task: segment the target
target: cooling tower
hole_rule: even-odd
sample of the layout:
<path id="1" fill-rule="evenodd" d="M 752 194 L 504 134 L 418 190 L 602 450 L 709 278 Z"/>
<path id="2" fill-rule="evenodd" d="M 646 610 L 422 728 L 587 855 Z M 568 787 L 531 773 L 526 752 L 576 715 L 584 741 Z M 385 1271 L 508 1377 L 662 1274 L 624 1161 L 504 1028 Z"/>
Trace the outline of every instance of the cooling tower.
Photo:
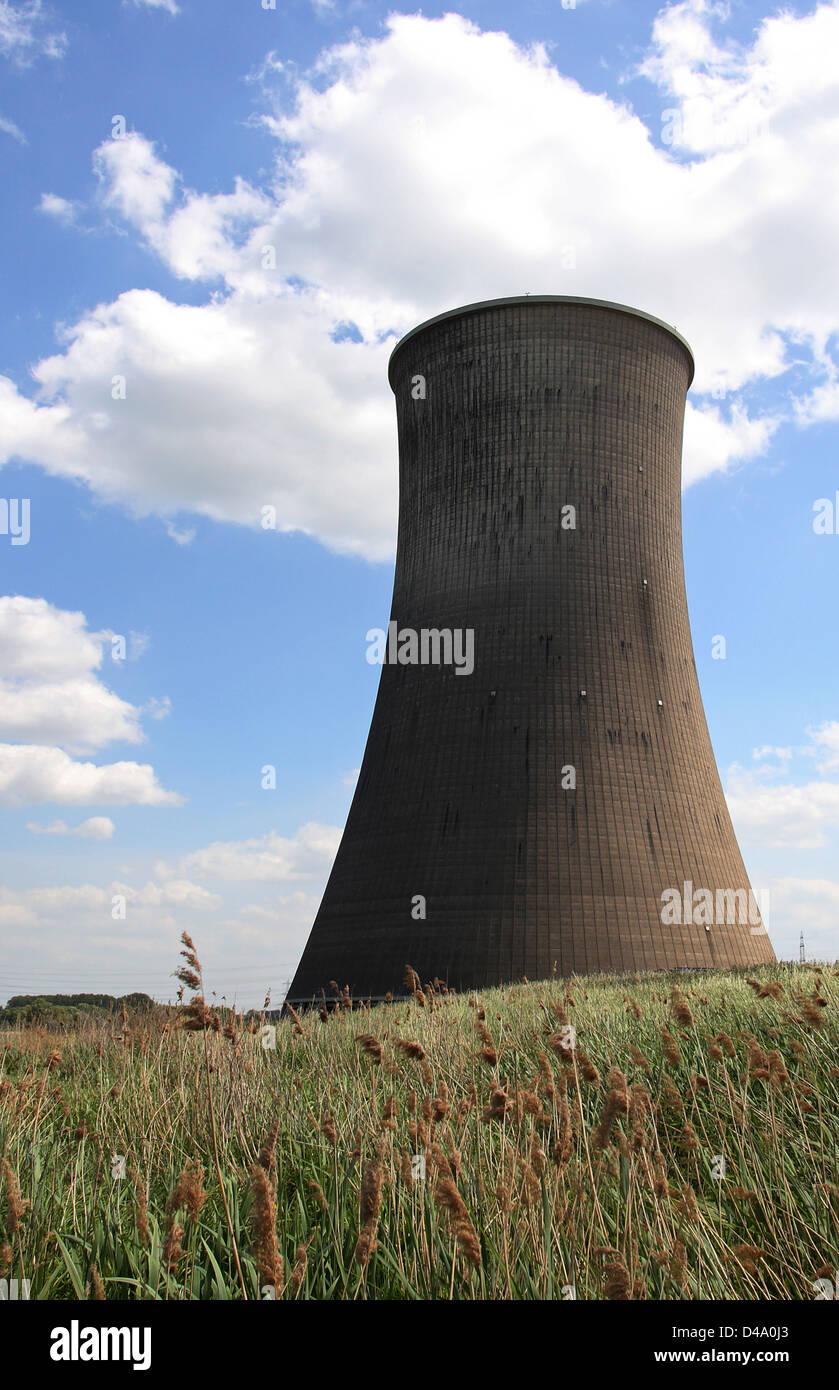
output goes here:
<path id="1" fill-rule="evenodd" d="M 370 654 L 384 658 L 371 728 L 344 836 L 288 999 L 306 1002 L 334 981 L 360 998 L 402 993 L 406 966 L 459 990 L 574 973 L 751 966 L 776 959 L 755 905 L 721 788 L 696 675 L 685 590 L 681 534 L 681 449 L 685 397 L 694 372 L 691 350 L 675 330 L 644 312 L 599 300 L 533 295 L 472 304 L 430 319 L 399 340 L 388 365 L 398 419 L 400 505 L 393 601 L 386 644 L 369 634 Z"/>

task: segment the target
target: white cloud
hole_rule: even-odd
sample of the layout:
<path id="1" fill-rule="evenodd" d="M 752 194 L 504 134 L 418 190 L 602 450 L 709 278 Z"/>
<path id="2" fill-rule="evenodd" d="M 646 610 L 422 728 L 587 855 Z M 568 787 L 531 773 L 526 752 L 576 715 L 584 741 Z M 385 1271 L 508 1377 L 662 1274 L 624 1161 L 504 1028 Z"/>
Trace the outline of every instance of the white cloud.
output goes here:
<path id="1" fill-rule="evenodd" d="M 182 805 L 184 798 L 161 787 L 150 765 L 124 761 L 98 766 L 92 763 L 75 761 L 59 748 L 20 745 L 0 744 L 0 805 L 17 806 L 44 803 L 63 805 Z"/>
<path id="2" fill-rule="evenodd" d="M 293 974 L 294 966 L 304 947 L 320 902 L 320 894 L 297 891 L 287 895 L 281 895 L 266 902 L 243 905 L 233 918 L 221 921 L 218 926 L 225 931 L 227 947 L 238 959 L 243 948 L 260 952 L 255 958 L 256 964 L 281 952 L 287 963 L 289 976 Z"/>
<path id="3" fill-rule="evenodd" d="M 133 0 L 134 5 L 138 7 L 144 7 L 163 10 L 174 16 L 179 13 L 179 8 L 175 0 Z"/>
<path id="4" fill-rule="evenodd" d="M 170 697 L 166 696 L 159 699 L 154 697 L 148 701 L 144 708 L 144 712 L 148 713 L 150 717 L 158 721 L 167 718 L 171 712 L 171 702 Z"/>
<path id="5" fill-rule="evenodd" d="M 342 833 L 339 828 L 310 822 L 302 826 L 293 838 L 285 838 L 272 831 L 261 837 L 239 842 L 215 842 L 182 858 L 176 871 L 230 882 L 241 881 L 283 882 L 325 876 L 334 858 Z M 160 864 L 155 871 L 162 876 L 171 876 L 176 872 Z"/>
<path id="6" fill-rule="evenodd" d="M 139 722 L 142 712 L 107 688 L 97 673 L 103 659 L 103 646 L 114 635 L 109 632 L 89 632 L 83 613 L 61 610 L 44 599 L 17 595 L 0 597 L 0 767 L 0 805 L 15 806 L 51 802 L 61 805 L 108 804 L 182 805 L 184 798 L 161 787 L 150 764 L 122 761 L 104 765 L 75 761 L 69 754 L 92 752 L 115 740 L 137 744 L 146 738 Z M 59 821 L 42 833 L 86 834 L 97 839 L 114 832 L 109 819 L 94 817 L 72 832 Z M 171 710 L 168 697 L 151 699 L 145 709 L 155 719 L 165 718 Z M 129 645 L 135 656 L 141 654 L 148 639 L 133 633 Z"/>
<path id="7" fill-rule="evenodd" d="M 259 527 L 264 505 L 276 507 L 278 529 L 311 532 L 338 549 L 385 558 L 392 552 L 396 518 L 395 423 L 382 387 L 389 348 L 331 343 L 328 333 L 336 316 L 287 288 L 280 297 L 250 300 L 240 296 L 204 307 L 172 304 L 153 291 L 131 290 L 109 306 L 99 306 L 76 330 L 66 354 L 43 361 L 35 372 L 49 393 L 63 393 L 69 403 L 34 407 L 0 377 L 0 431 L 9 454 L 37 457 L 56 475 L 85 479 L 101 496 L 128 503 L 140 515 L 154 510 L 168 516 L 190 509 L 215 519 Z M 111 402 L 111 377 L 118 372 L 127 378 L 126 400 Z"/>
<path id="8" fill-rule="evenodd" d="M 839 721 L 828 721 L 816 728 L 808 731 L 813 743 L 813 750 L 817 759 L 818 771 L 822 774 L 839 769 Z"/>
<path id="9" fill-rule="evenodd" d="M 153 907 L 165 905 L 185 907 L 190 909 L 213 910 L 222 905 L 222 899 L 208 890 L 185 879 L 175 879 L 159 884 L 150 881 L 146 883 L 142 889 L 135 889 L 127 885 L 119 883 L 112 885 L 113 892 L 123 894 L 128 902 Z"/>
<path id="10" fill-rule="evenodd" d="M 7 678 L 55 680 L 83 678 L 100 665 L 102 657 L 102 634 L 88 632 L 84 614 L 76 611 L 61 610 L 44 599 L 16 595 L 0 597 L 0 669 Z"/>
<path id="11" fill-rule="evenodd" d="M 74 203 L 60 196 L 49 193 L 42 193 L 38 210 L 48 216 L 52 217 L 66 225 L 70 225 L 75 222 L 77 209 Z"/>
<path id="12" fill-rule="evenodd" d="M 157 158 L 153 144 L 142 137 L 129 133 L 120 138 L 107 139 L 95 152 L 94 166 L 103 182 L 103 201 L 106 207 L 115 207 L 128 221 L 132 222 L 142 231 L 154 231 L 173 197 L 177 179 L 176 172 Z"/>
<path id="13" fill-rule="evenodd" d="M 141 711 L 109 690 L 94 673 L 102 662 L 102 644 L 111 634 L 88 632 L 83 614 L 59 609 L 43 599 L 18 595 L 0 597 L 0 690 L 0 739 L 55 745 L 73 752 L 90 752 L 116 740 L 137 744 L 145 738 L 139 723 Z"/>
<path id="14" fill-rule="evenodd" d="M 798 877 L 777 877 L 769 880 L 771 936 L 776 952 L 782 958 L 798 960 L 800 933 L 804 934 L 807 959 L 837 959 L 837 920 L 839 916 L 839 882 L 826 879 L 809 879 Z"/>
<path id="15" fill-rule="evenodd" d="M 562 75 L 539 46 L 524 49 L 503 33 L 484 33 L 463 17 L 390 16 L 383 37 L 353 39 L 323 54 L 310 77 L 295 81 L 293 108 L 268 113 L 263 122 L 278 140 L 277 174 L 260 189 L 238 179 L 227 195 L 189 191 L 143 135 L 106 141 L 95 154 L 106 209 L 124 218 L 178 277 L 210 281 L 213 295 L 202 305 L 172 303 L 152 291 L 134 289 L 89 311 L 66 333 L 61 351 L 36 366 L 37 404 L 0 378 L 0 431 L 4 454 L 35 460 L 55 475 L 84 480 L 99 496 L 166 519 L 190 512 L 256 527 L 265 504 L 277 507 L 277 529 L 308 532 L 336 550 L 384 559 L 393 552 L 396 512 L 395 424 L 384 372 L 393 337 L 426 316 L 468 301 L 540 289 L 628 302 L 678 325 L 695 347 L 698 392 L 728 391 L 731 403 L 692 402 L 685 424 L 685 480 L 688 484 L 765 452 L 781 420 L 778 408 L 756 407 L 747 390 L 783 373 L 792 347 L 807 359 L 787 414 L 796 421 L 839 414 L 829 346 L 839 327 L 839 203 L 824 195 L 824 173 L 839 159 L 839 97 L 830 57 L 839 47 L 839 3 L 822 4 L 808 17 L 780 14 L 762 22 L 750 47 L 718 39 L 722 8 L 692 0 L 661 12 L 644 71 L 681 119 L 680 142 L 664 146 L 632 111 Z M 362 342 L 333 342 L 331 333 L 343 321 L 357 325 Z M 111 376 L 126 375 L 127 398 L 111 401 Z M 576 270 L 563 267 L 566 246 L 575 248 Z"/>
<path id="16" fill-rule="evenodd" d="M 68 827 L 64 821 L 59 819 L 49 825 L 45 826 L 32 822 L 27 824 L 27 829 L 33 833 L 64 836 L 72 836 L 97 840 L 107 840 L 113 837 L 115 826 L 112 820 L 107 817 L 90 817 L 76 827 Z"/>
<path id="17" fill-rule="evenodd" d="M 839 784 L 820 781 L 799 785 L 774 783 L 769 786 L 755 774 L 735 764 L 728 769 L 726 795 L 729 808 L 738 836 L 748 843 L 758 843 L 767 848 L 813 849 L 823 847 L 827 842 L 826 830 L 839 827 Z"/>
<path id="18" fill-rule="evenodd" d="M 130 661 L 137 661 L 147 651 L 150 645 L 150 638 L 148 634 L 142 633 L 138 633 L 131 631 L 128 638 L 127 656 Z"/>
<path id="19" fill-rule="evenodd" d="M 62 58 L 67 45 L 66 36 L 62 33 L 46 30 L 47 15 L 40 0 L 0 0 L 0 54 L 9 57 L 20 66 L 26 66 L 39 56 Z"/>
<path id="20" fill-rule="evenodd" d="M 139 711 L 106 688 L 96 678 L 68 680 L 61 682 L 7 681 L 0 678 L 0 738 L 23 742 L 56 745 L 77 752 L 89 752 L 117 739 L 135 744 L 143 741 L 144 735 L 138 723 Z"/>
<path id="21" fill-rule="evenodd" d="M 735 406 L 726 420 L 719 407 L 706 405 L 698 408 L 689 400 L 685 418 L 683 477 L 684 485 L 688 486 L 717 471 L 726 471 L 732 464 L 757 457 L 764 453 L 781 421 L 780 416 L 755 419 L 749 417 L 745 409 Z"/>
<path id="22" fill-rule="evenodd" d="M 0 116 L 0 130 L 10 135 L 20 144 L 25 145 L 28 143 L 27 138 L 21 129 L 15 122 L 8 118 Z"/>
<path id="23" fill-rule="evenodd" d="M 777 747 L 770 745 L 764 745 L 753 750 L 753 760 L 760 762 L 772 757 L 775 757 L 784 762 L 788 762 L 792 757 L 792 747 Z"/>
<path id="24" fill-rule="evenodd" d="M 161 910 L 169 907 L 203 911 L 216 911 L 221 904 L 221 898 L 198 885 L 185 881 L 171 881 L 158 884 L 150 880 L 140 889 L 116 880 L 106 887 L 89 883 L 78 885 L 58 885 L 35 889 L 15 890 L 0 886 L 0 925 L 23 925 L 47 929 L 58 926 L 66 937 L 68 920 L 73 923 L 74 932 L 85 934 L 112 922 L 113 898 L 119 896 L 125 899 L 127 911 L 125 922 L 135 921 L 147 929 L 174 926 L 176 919 Z M 171 936 L 173 946 L 177 936 Z"/>

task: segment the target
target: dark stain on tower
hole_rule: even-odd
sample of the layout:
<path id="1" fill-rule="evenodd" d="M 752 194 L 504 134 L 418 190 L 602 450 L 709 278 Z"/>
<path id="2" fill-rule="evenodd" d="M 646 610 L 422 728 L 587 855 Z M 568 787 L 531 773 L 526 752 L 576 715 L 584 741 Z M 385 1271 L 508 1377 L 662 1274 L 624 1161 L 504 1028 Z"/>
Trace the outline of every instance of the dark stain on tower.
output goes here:
<path id="1" fill-rule="evenodd" d="M 358 997 L 400 993 L 407 962 L 426 980 L 437 976 L 458 990 L 559 974 L 753 965 L 776 958 L 760 921 L 741 910 L 750 887 L 720 784 L 698 685 L 686 602 L 681 539 L 681 446 L 686 393 L 694 373 L 691 351 L 676 330 L 640 311 L 596 300 L 534 295 L 469 305 L 429 320 L 399 340 L 388 367 L 398 416 L 400 501 L 390 651 L 406 658 L 384 664 L 362 767 L 340 849 L 288 998 L 306 1001 L 334 980 Z M 424 661 L 415 658 L 423 629 L 475 634 L 472 674 L 427 642 Z M 712 898 L 714 917 L 685 901 L 685 885 Z M 664 911 L 681 894 L 682 910 Z"/>

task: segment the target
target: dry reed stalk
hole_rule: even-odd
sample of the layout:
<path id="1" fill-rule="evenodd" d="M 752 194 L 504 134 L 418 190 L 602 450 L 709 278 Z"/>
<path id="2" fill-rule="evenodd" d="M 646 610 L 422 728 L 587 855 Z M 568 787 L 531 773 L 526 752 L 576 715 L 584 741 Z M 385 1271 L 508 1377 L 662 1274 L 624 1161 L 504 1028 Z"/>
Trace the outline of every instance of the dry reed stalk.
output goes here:
<path id="1" fill-rule="evenodd" d="M 678 987 L 674 986 L 671 990 L 670 1006 L 676 1022 L 683 1028 L 693 1024 L 693 1015 L 684 995 Z"/>
<path id="2" fill-rule="evenodd" d="M 405 1150 L 400 1150 L 400 1176 L 402 1181 L 409 1189 L 413 1189 L 415 1185 L 412 1166 L 411 1157 Z"/>
<path id="3" fill-rule="evenodd" d="M 363 1268 L 367 1267 L 371 1254 L 375 1251 L 377 1244 L 376 1237 L 380 1210 L 383 1180 L 382 1156 L 384 1141 L 381 1137 L 376 1144 L 373 1157 L 366 1161 L 363 1168 L 360 1193 L 360 1231 L 356 1247 L 356 1258 Z"/>
<path id="4" fill-rule="evenodd" d="M 251 1184 L 254 1200 L 251 1215 L 251 1226 L 254 1239 L 251 1248 L 255 1258 L 261 1287 L 273 1286 L 275 1297 L 279 1297 L 284 1287 L 284 1268 L 278 1245 L 276 1232 L 275 1197 L 273 1186 L 264 1168 L 257 1163 L 251 1170 Z"/>
<path id="5" fill-rule="evenodd" d="M 176 1275 L 179 1261 L 183 1252 L 182 1245 L 184 1230 L 172 1215 L 169 1221 L 162 1251 L 163 1263 L 168 1274 Z"/>
<path id="6" fill-rule="evenodd" d="M 437 1093 L 433 1100 L 431 1117 L 437 1123 L 442 1122 L 448 1114 L 450 1109 L 448 1088 L 444 1080 L 441 1080 L 438 1087 Z"/>
<path id="7" fill-rule="evenodd" d="M 476 1268 L 481 1265 L 481 1247 L 467 1208 L 452 1178 L 439 1173 L 435 1184 L 434 1195 L 438 1206 L 447 1213 L 454 1231 L 457 1247 L 471 1265 Z"/>
<path id="8" fill-rule="evenodd" d="M 634 1062 L 649 1074 L 650 1070 L 649 1062 L 642 1052 L 630 1042 L 627 1049 Z"/>
<path id="9" fill-rule="evenodd" d="M 673 1244 L 669 1264 L 669 1277 L 673 1284 L 683 1290 L 687 1281 L 687 1254 L 685 1246 L 681 1240 L 677 1238 Z"/>
<path id="10" fill-rule="evenodd" d="M 670 1110 L 678 1116 L 683 1118 L 686 1112 L 682 1096 L 670 1077 L 665 1074 L 661 1079 L 661 1107 Z"/>
<path id="11" fill-rule="evenodd" d="M 734 1248 L 733 1253 L 724 1257 L 730 1261 L 737 1260 L 749 1274 L 758 1274 L 758 1262 L 765 1256 L 765 1252 L 759 1247 L 742 1244 Z"/>
<path id="12" fill-rule="evenodd" d="M 360 1034 L 356 1036 L 356 1041 L 364 1054 L 370 1058 L 374 1065 L 380 1065 L 382 1061 L 383 1051 L 381 1041 L 372 1034 Z"/>
<path id="13" fill-rule="evenodd" d="M 586 1053 L 581 1047 L 577 1047 L 576 1051 L 576 1055 L 580 1072 L 585 1080 L 590 1084 L 595 1085 L 599 1083 L 600 1077 L 596 1068 Z"/>
<path id="14" fill-rule="evenodd" d="M 135 1221 L 138 1237 L 142 1245 L 148 1245 L 150 1241 L 150 1232 L 148 1218 L 147 1196 L 138 1171 L 136 1169 L 133 1174 L 135 1193 Z"/>
<path id="15" fill-rule="evenodd" d="M 768 1059 L 770 1074 L 770 1079 L 773 1085 L 780 1088 L 790 1083 L 790 1078 L 782 1056 L 778 1050 L 771 1050 L 768 1055 Z"/>
<path id="16" fill-rule="evenodd" d="M 14 1236 L 18 1230 L 23 1214 L 30 1205 L 29 1199 L 22 1198 L 17 1177 L 8 1161 L 4 1158 L 2 1167 L 5 1177 L 6 1199 L 6 1231 L 9 1236 Z"/>
<path id="17" fill-rule="evenodd" d="M 608 1073 L 609 1088 L 599 1124 L 592 1137 L 592 1145 L 595 1150 L 603 1150 L 607 1145 L 614 1120 L 620 1115 L 625 1115 L 629 1113 L 631 1102 L 625 1078 L 619 1068 L 611 1067 Z"/>
<path id="18" fill-rule="evenodd" d="M 497 1066 L 498 1060 L 498 1054 L 492 1037 L 486 1025 L 478 1019 L 475 1026 L 476 1030 L 480 1039 L 483 1044 L 480 1054 L 481 1058 L 491 1067 Z"/>
<path id="19" fill-rule="evenodd" d="M 489 1104 L 482 1111 L 482 1122 L 487 1123 L 493 1120 L 503 1120 L 508 1111 L 512 1108 L 513 1103 L 506 1088 L 502 1086 L 494 1087 L 490 1094 Z"/>
<path id="20" fill-rule="evenodd" d="M 305 1279 L 308 1259 L 306 1246 L 302 1244 L 297 1246 L 295 1263 L 290 1278 L 290 1285 L 296 1295 L 298 1293 Z"/>
<path id="21" fill-rule="evenodd" d="M 678 1146 L 681 1152 L 689 1155 L 693 1153 L 698 1149 L 699 1145 L 698 1137 L 694 1125 L 687 1120 L 678 1141 Z"/>
<path id="22" fill-rule="evenodd" d="M 305 1036 L 302 1024 L 302 1020 L 299 1015 L 289 1003 L 285 1003 L 285 1009 L 291 1018 L 294 1025 L 293 1032 L 295 1036 Z"/>
<path id="23" fill-rule="evenodd" d="M 554 1163 L 560 1166 L 568 1161 L 573 1151 L 573 1128 L 571 1114 L 566 1094 L 562 1093 L 557 1107 L 558 1119 L 557 1140 L 553 1147 L 551 1156 Z"/>
<path id="24" fill-rule="evenodd" d="M 632 1286 L 628 1270 L 623 1256 L 619 1251 L 600 1251 L 611 1254 L 612 1258 L 606 1261 L 604 1268 L 604 1295 L 607 1300 L 614 1301 L 630 1301 Z"/>
<path id="25" fill-rule="evenodd" d="M 539 1069 L 538 1074 L 538 1083 L 546 1099 L 553 1100 L 555 1094 L 554 1075 L 548 1057 L 542 1052 L 537 1050 L 536 1055 Z"/>
<path id="26" fill-rule="evenodd" d="M 675 1208 L 678 1215 L 682 1220 L 693 1224 L 697 1222 L 699 1217 L 699 1211 L 694 1190 L 690 1184 L 686 1184 L 682 1187 L 681 1196 Z"/>
<path id="27" fill-rule="evenodd" d="M 655 1196 L 662 1198 L 668 1195 L 669 1188 L 667 1178 L 667 1170 L 664 1158 L 659 1150 L 653 1156 L 652 1165 L 649 1171 L 651 1189 Z"/>
<path id="28" fill-rule="evenodd" d="M 208 1027 L 206 1021 L 200 1025 L 203 1029 L 205 1073 L 209 1106 L 211 1134 L 215 1167 L 233 1253 L 243 1299 L 247 1301 L 247 1293 L 225 1187 L 220 1164 L 214 1099 L 209 1054 Z M 183 932 L 181 938 L 184 948 L 180 953 L 188 964 L 175 974 L 182 979 L 184 974 L 197 979 L 200 993 L 197 1000 L 202 1012 L 200 1016 L 203 1018 L 206 1011 L 203 998 L 203 977 L 201 967 L 192 938 L 187 932 Z M 216 1026 L 219 1020 L 214 1015 Z"/>
<path id="29" fill-rule="evenodd" d="M 668 1029 L 662 1025 L 661 1032 L 663 1047 L 663 1055 L 670 1065 L 677 1066 L 681 1063 L 681 1054 L 675 1039 Z"/>
<path id="30" fill-rule="evenodd" d="M 646 1132 L 647 1122 L 650 1111 L 650 1099 L 643 1085 L 636 1083 L 630 1089 L 630 1101 L 629 1120 L 631 1149 L 635 1154 L 643 1151 L 646 1145 Z"/>
<path id="31" fill-rule="evenodd" d="M 309 1180 L 308 1185 L 312 1192 L 312 1194 L 321 1209 L 328 1212 L 329 1209 L 327 1200 L 319 1184 L 316 1180 Z"/>
<path id="32" fill-rule="evenodd" d="M 260 1150 L 258 1162 L 269 1174 L 274 1167 L 277 1142 L 281 1126 L 281 1116 L 278 1114 L 272 1124 L 267 1137 Z"/>
<path id="33" fill-rule="evenodd" d="M 824 1025 L 824 1019 L 820 1011 L 826 1006 L 827 1000 L 820 996 L 814 989 L 812 997 L 798 997 L 796 1001 L 805 1021 L 814 1029 L 821 1029 Z"/>
<path id="34" fill-rule="evenodd" d="M 168 1212 L 173 1213 L 186 1208 L 193 1223 L 197 1222 L 201 1210 L 208 1195 L 203 1188 L 203 1167 L 196 1159 L 189 1161 L 180 1175 L 176 1185 L 169 1197 L 167 1205 Z"/>

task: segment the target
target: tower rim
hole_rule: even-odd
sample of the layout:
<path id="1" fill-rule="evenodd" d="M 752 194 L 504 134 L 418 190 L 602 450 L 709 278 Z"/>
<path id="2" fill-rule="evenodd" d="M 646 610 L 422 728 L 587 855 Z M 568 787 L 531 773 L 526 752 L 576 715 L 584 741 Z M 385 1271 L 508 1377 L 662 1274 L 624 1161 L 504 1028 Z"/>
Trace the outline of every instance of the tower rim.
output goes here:
<path id="1" fill-rule="evenodd" d="M 391 353 L 388 362 L 388 379 L 391 389 L 395 389 L 392 374 L 395 359 L 405 345 L 423 331 L 446 320 L 488 309 L 518 305 L 554 303 L 593 307 L 626 314 L 646 321 L 663 330 L 676 340 L 686 353 L 689 366 L 688 390 L 693 380 L 695 372 L 694 354 L 688 342 L 676 328 L 658 317 L 629 305 L 590 297 L 543 294 L 525 294 L 473 302 L 441 313 L 425 320 L 410 329 L 398 340 Z"/>

